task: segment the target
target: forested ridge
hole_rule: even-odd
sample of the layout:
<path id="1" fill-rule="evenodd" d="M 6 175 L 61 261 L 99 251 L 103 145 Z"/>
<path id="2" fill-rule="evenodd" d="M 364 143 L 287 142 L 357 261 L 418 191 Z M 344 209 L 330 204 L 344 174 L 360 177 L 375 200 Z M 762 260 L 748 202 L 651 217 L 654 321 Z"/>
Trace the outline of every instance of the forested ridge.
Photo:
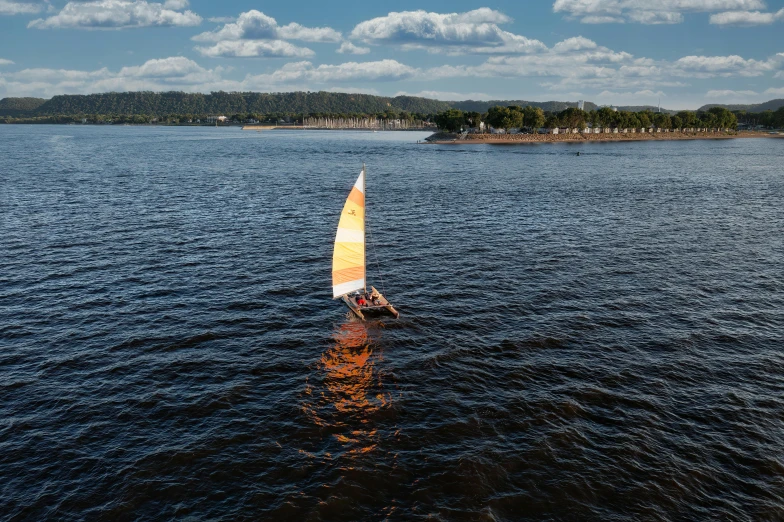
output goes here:
<path id="1" fill-rule="evenodd" d="M 46 102 L 46 100 L 41 98 L 25 97 L 18 97 L 16 98 L 8 98 L 0 99 L 0 116 L 26 116 L 33 115 L 40 106 Z"/>
<path id="2" fill-rule="evenodd" d="M 424 114 L 433 114 L 450 108 L 447 103 L 423 98 L 407 96 L 385 97 L 362 94 L 319 92 L 263 93 L 247 92 L 213 92 L 209 94 L 176 92 L 148 92 L 144 91 L 82 95 L 59 95 L 47 100 L 27 98 L 6 98 L 0 102 L 1 116 L 32 116 L 119 115 L 141 115 L 160 117 L 172 114 L 186 114 L 196 116 L 246 114 L 253 113 L 263 115 L 297 115 L 318 113 L 339 114 L 381 114 L 390 111 Z M 34 103 L 28 100 L 37 100 L 41 103 Z"/>
<path id="3" fill-rule="evenodd" d="M 260 116 L 289 117 L 317 114 L 344 115 L 379 115 L 403 112 L 420 115 L 433 115 L 451 108 L 484 113 L 491 107 L 514 105 L 538 107 L 550 112 L 558 112 L 570 107 L 576 107 L 578 103 L 554 101 L 539 102 L 510 100 L 478 101 L 472 100 L 449 102 L 410 96 L 383 97 L 374 95 L 324 92 L 259 93 L 253 92 L 213 92 L 209 94 L 176 92 L 159 92 L 141 91 L 82 95 L 58 95 L 48 100 L 37 98 L 6 98 L 0 101 L 0 116 L 15 117 L 69 117 L 99 115 L 108 116 L 145 116 L 149 118 L 165 118 L 171 115 L 187 115 L 196 117 L 243 114 L 255 114 Z M 586 101 L 586 109 L 598 108 L 595 104 Z"/>
<path id="4" fill-rule="evenodd" d="M 729 105 L 725 104 L 710 104 L 700 107 L 699 111 L 706 111 L 711 108 L 716 107 L 722 107 L 732 111 L 744 111 L 748 113 L 762 113 L 766 111 L 775 111 L 784 106 L 784 99 L 774 99 L 763 103 L 755 104 L 733 104 Z"/>

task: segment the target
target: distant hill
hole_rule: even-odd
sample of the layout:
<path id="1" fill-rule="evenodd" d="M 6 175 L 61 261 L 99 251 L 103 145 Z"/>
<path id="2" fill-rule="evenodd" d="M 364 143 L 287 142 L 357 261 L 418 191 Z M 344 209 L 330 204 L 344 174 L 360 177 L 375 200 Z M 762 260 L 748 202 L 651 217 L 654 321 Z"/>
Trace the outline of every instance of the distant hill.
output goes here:
<path id="1" fill-rule="evenodd" d="M 387 97 L 359 94 L 319 92 L 263 93 L 246 92 L 242 93 L 214 92 L 209 94 L 174 92 L 126 92 L 83 95 L 61 95 L 35 103 L 26 98 L 7 98 L 0 102 L 0 107 L 7 106 L 5 115 L 38 116 L 93 114 L 157 115 L 176 114 L 214 114 L 259 113 L 263 114 L 344 113 L 377 114 L 389 110 L 428 114 L 440 112 L 449 109 L 449 104 L 440 101 L 409 96 Z"/>
<path id="2" fill-rule="evenodd" d="M 516 105 L 522 107 L 530 105 L 535 107 L 539 107 L 546 111 L 555 112 L 559 112 L 571 107 L 577 107 L 577 102 L 569 102 L 551 101 L 541 102 L 518 100 L 501 100 L 481 101 L 468 100 L 451 102 L 450 105 L 454 108 L 466 111 L 471 111 L 483 113 L 488 111 L 489 108 L 495 106 L 505 106 Z M 585 110 L 595 110 L 598 106 L 591 102 L 585 102 Z"/>
<path id="3" fill-rule="evenodd" d="M 449 102 L 410 96 L 386 97 L 362 94 L 323 92 L 258 93 L 252 92 L 214 92 L 209 94 L 176 92 L 149 92 L 144 91 L 80 95 L 59 95 L 47 100 L 32 98 L 6 98 L 0 102 L 0 116 L 68 116 L 98 114 L 107 115 L 143 115 L 160 116 L 172 114 L 212 115 L 219 114 L 231 115 L 239 113 L 278 114 L 285 115 L 309 113 L 352 114 L 379 114 L 389 110 L 423 114 L 434 114 L 453 108 L 469 111 L 486 112 L 491 107 L 497 105 L 530 105 L 554 112 L 577 106 L 577 102 L 508 100 L 476 101 L 472 100 Z M 586 101 L 585 110 L 597 109 L 597 105 Z"/>
<path id="4" fill-rule="evenodd" d="M 784 99 L 776 99 L 758 104 L 708 104 L 701 107 L 697 110 L 705 111 L 713 107 L 723 107 L 732 111 L 745 110 L 746 112 L 755 113 L 763 112 L 769 110 L 774 111 L 784 106 Z"/>
<path id="5" fill-rule="evenodd" d="M 269 115 L 287 115 L 316 113 L 331 114 L 381 114 L 387 111 L 426 114 L 435 114 L 451 108 L 484 113 L 491 107 L 497 105 L 535 106 L 551 112 L 559 112 L 568 108 L 577 106 L 577 102 L 557 101 L 495 100 L 485 101 L 469 100 L 448 102 L 412 96 L 387 97 L 362 94 L 319 92 L 260 93 L 252 92 L 213 92 L 209 94 L 176 92 L 149 92 L 143 91 L 81 95 L 59 95 L 47 100 L 39 98 L 5 98 L 0 101 L 0 117 L 76 116 L 97 114 L 106 115 L 131 115 L 162 116 L 175 114 L 182 115 L 227 115 L 255 113 Z M 704 110 L 717 106 L 752 112 L 775 110 L 784 105 L 784 98 L 754 105 L 705 105 L 699 109 Z M 639 112 L 648 109 L 656 112 L 656 107 L 644 105 L 640 106 L 618 106 L 619 110 Z M 595 103 L 585 101 L 585 110 L 593 110 L 599 108 Z M 671 115 L 677 111 L 661 109 Z"/>
<path id="6" fill-rule="evenodd" d="M 23 97 L 19 97 L 17 98 L 5 98 L 0 100 L 0 116 L 15 115 L 30 115 L 43 104 L 47 101 L 41 98 Z"/>

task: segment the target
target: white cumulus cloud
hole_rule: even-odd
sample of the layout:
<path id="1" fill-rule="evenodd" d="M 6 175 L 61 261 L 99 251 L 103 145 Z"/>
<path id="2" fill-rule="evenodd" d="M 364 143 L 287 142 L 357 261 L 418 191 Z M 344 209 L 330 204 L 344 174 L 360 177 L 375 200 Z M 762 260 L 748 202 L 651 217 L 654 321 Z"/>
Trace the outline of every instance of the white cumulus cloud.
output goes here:
<path id="1" fill-rule="evenodd" d="M 322 42 L 335 43 L 340 42 L 342 37 L 341 33 L 329 27 L 315 28 L 309 28 L 293 22 L 279 28 L 279 36 L 284 39 L 291 39 L 312 42 Z"/>
<path id="2" fill-rule="evenodd" d="M 180 90 L 190 92 L 204 92 L 212 90 L 242 90 L 242 83 L 224 79 L 222 68 L 207 69 L 184 57 L 171 57 L 160 59 L 150 60 L 141 65 L 124 67 L 117 71 L 104 68 L 91 71 L 62 69 L 33 68 L 9 73 L 0 73 L 0 96 L 30 96 L 49 97 L 60 94 L 81 94 L 116 91 L 150 90 L 157 91 Z"/>
<path id="3" fill-rule="evenodd" d="M 322 83 L 364 81 L 397 81 L 410 78 L 417 74 L 418 70 L 394 60 L 387 59 L 378 61 L 366 62 L 348 62 L 336 65 L 330 65 L 324 64 L 316 66 L 307 61 L 289 63 L 272 73 L 252 76 L 246 79 L 249 83 L 263 85 L 288 84 L 296 82 Z"/>
<path id="4" fill-rule="evenodd" d="M 579 18 L 582 23 L 618 23 L 629 22 L 645 24 L 673 24 L 682 22 L 684 12 L 746 11 L 765 8 L 763 0 L 598 0 L 555 0 L 553 7 L 554 12 L 564 13 L 571 18 Z"/>
<path id="5" fill-rule="evenodd" d="M 196 26 L 202 22 L 202 18 L 198 15 L 189 10 L 179 11 L 189 4 L 180 0 L 169 0 L 165 4 L 148 2 L 144 0 L 100 0 L 84 2 L 68 2 L 59 13 L 53 16 L 34 20 L 29 23 L 27 27 L 41 29 L 69 28 L 88 29 L 118 29 L 157 26 Z"/>
<path id="6" fill-rule="evenodd" d="M 237 19 L 213 31 L 204 32 L 193 36 L 192 40 L 199 42 L 209 42 L 215 44 L 210 46 L 196 46 L 196 50 L 205 56 L 218 57 L 308 57 L 314 54 L 311 49 L 295 46 L 285 40 L 293 40 L 334 43 L 341 42 L 342 34 L 329 27 L 309 28 L 293 22 L 283 26 L 279 25 L 275 18 L 256 10 L 251 10 L 241 14 Z"/>
<path id="7" fill-rule="evenodd" d="M 32 14 L 38 13 L 43 10 L 43 4 L 37 1 L 33 2 L 6 0 L 0 0 L 0 15 Z"/>
<path id="8" fill-rule="evenodd" d="M 763 60 L 747 59 L 737 55 L 723 56 L 686 56 L 674 61 L 636 57 L 629 53 L 610 49 L 584 37 L 573 37 L 557 43 L 546 51 L 522 55 L 492 56 L 479 65 L 444 65 L 424 71 L 422 77 L 430 79 L 438 79 L 468 77 L 487 78 L 504 78 L 537 77 L 547 78 L 540 86 L 555 90 L 566 91 L 593 89 L 610 92 L 627 92 L 634 96 L 646 91 L 669 87 L 684 87 L 689 85 L 683 80 L 725 77 L 755 77 L 772 73 L 784 77 L 784 52 Z"/>
<path id="9" fill-rule="evenodd" d="M 308 28 L 296 23 L 291 23 L 280 27 L 276 19 L 256 10 L 251 10 L 241 14 L 236 21 L 231 22 L 216 30 L 201 33 L 193 37 L 193 41 L 206 42 L 217 42 L 229 40 L 286 40 L 291 39 L 312 42 L 323 42 L 336 43 L 341 41 L 342 34 L 329 27 L 315 28 Z"/>
<path id="10" fill-rule="evenodd" d="M 202 74 L 207 71 L 195 62 L 185 57 L 169 57 L 169 58 L 149 60 L 140 66 L 130 66 L 121 68 L 118 74 L 120 76 L 127 76 L 153 78 L 169 78 L 173 77 L 180 78 L 195 74 Z"/>
<path id="11" fill-rule="evenodd" d="M 384 16 L 361 22 L 352 31 L 351 38 L 371 44 L 386 44 L 397 45 L 404 49 L 426 49 L 433 52 L 447 52 L 455 54 L 478 54 L 503 52 L 510 53 L 520 53 L 531 52 L 546 48 L 541 42 L 505 31 L 497 25 L 512 21 L 509 17 L 498 11 L 484 7 L 469 12 L 443 14 L 421 10 L 400 12 L 391 12 Z"/>
<path id="12" fill-rule="evenodd" d="M 595 42 L 581 36 L 576 37 L 572 37 L 557 43 L 553 47 L 553 51 L 560 53 L 563 52 L 584 50 L 587 49 L 595 49 L 599 46 Z"/>
<path id="13" fill-rule="evenodd" d="M 774 13 L 769 12 L 751 11 L 731 11 L 723 12 L 711 15 L 710 19 L 710 23 L 715 25 L 726 26 L 732 25 L 743 26 L 768 25 L 778 21 L 784 20 L 784 8 Z"/>
<path id="14" fill-rule="evenodd" d="M 7 65 L 12 65 L 16 63 L 12 61 L 12 60 L 0 58 L 0 66 Z"/>
<path id="15" fill-rule="evenodd" d="M 706 93 L 706 97 L 711 99 L 720 98 L 724 99 L 729 98 L 738 98 L 743 97 L 758 96 L 757 92 L 749 90 L 710 90 Z"/>
<path id="16" fill-rule="evenodd" d="M 210 57 L 266 57 L 270 58 L 291 57 L 309 57 L 315 54 L 310 48 L 296 46 L 288 42 L 280 40 L 226 40 L 218 42 L 211 46 L 198 46 L 194 48 L 202 55 Z"/>
<path id="17" fill-rule="evenodd" d="M 358 46 L 348 41 L 344 41 L 341 45 L 336 52 L 342 54 L 347 54 L 362 55 L 370 53 L 370 48 Z"/>
<path id="18" fill-rule="evenodd" d="M 164 8 L 168 9 L 177 10 L 181 10 L 186 9 L 189 5 L 189 0 L 165 0 L 164 4 Z"/>
<path id="19" fill-rule="evenodd" d="M 759 76 L 776 68 L 781 63 L 781 59 L 776 57 L 764 61 L 744 58 L 737 55 L 727 56 L 688 56 L 680 58 L 673 63 L 673 74 L 700 78 L 723 77 L 731 77 L 735 76 L 746 77 Z"/>

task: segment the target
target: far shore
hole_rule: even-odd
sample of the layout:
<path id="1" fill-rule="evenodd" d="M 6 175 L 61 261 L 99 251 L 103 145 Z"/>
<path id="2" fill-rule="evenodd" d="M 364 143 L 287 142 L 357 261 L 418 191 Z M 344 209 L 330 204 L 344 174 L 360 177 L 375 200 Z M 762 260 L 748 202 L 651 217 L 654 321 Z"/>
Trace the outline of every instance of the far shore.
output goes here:
<path id="1" fill-rule="evenodd" d="M 651 141 L 717 139 L 756 138 L 784 138 L 784 133 L 771 133 L 766 131 L 696 132 L 677 132 L 629 133 L 618 133 L 586 134 L 579 133 L 563 134 L 468 134 L 464 136 L 440 132 L 434 134 L 421 143 L 443 145 L 450 144 L 505 144 L 528 143 L 580 142 L 635 141 Z"/>

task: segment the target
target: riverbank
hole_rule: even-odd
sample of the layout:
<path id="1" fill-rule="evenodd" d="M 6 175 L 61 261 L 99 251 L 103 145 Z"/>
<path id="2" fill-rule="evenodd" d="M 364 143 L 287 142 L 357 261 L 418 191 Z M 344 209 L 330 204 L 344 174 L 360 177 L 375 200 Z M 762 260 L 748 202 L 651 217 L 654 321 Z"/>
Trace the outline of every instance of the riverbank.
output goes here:
<path id="1" fill-rule="evenodd" d="M 426 138 L 426 142 L 432 144 L 471 144 L 494 143 L 502 144 L 521 143 L 574 142 L 599 141 L 638 141 L 671 140 L 720 139 L 749 138 L 784 138 L 783 133 L 771 134 L 767 132 L 748 131 L 718 132 L 677 132 L 643 133 L 621 133 L 583 134 L 579 133 L 565 134 L 470 134 L 463 136 L 451 133 L 438 132 Z"/>

